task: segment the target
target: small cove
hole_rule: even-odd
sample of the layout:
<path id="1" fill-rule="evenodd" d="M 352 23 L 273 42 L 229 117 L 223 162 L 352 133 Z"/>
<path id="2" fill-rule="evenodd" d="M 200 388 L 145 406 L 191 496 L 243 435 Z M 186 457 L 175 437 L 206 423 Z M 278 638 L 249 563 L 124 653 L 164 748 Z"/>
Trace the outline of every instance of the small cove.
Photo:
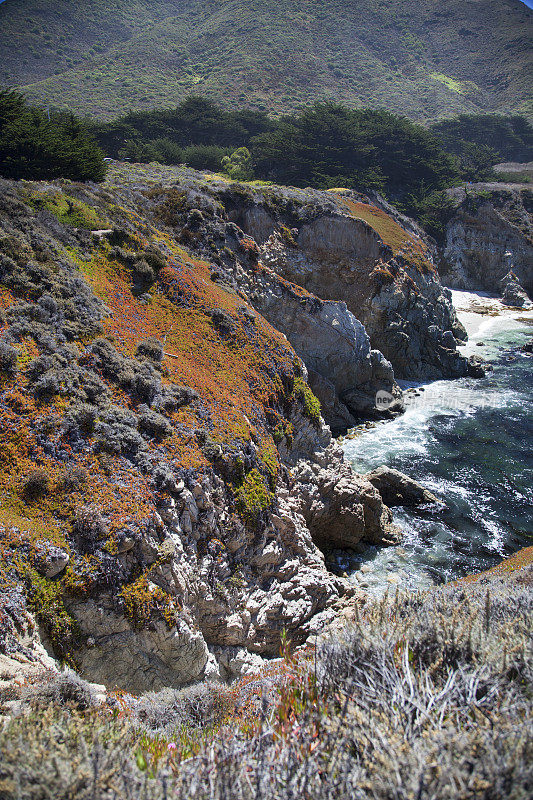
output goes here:
<path id="1" fill-rule="evenodd" d="M 466 356 L 476 352 L 494 368 L 481 379 L 468 378 L 402 386 L 409 391 L 406 413 L 394 420 L 354 430 L 355 437 L 344 439 L 343 446 L 347 458 L 358 472 L 366 472 L 382 464 L 399 469 L 422 483 L 443 501 L 445 508 L 394 509 L 394 521 L 405 531 L 401 546 L 379 549 L 372 546 L 352 554 L 336 555 L 337 568 L 348 573 L 355 584 L 372 593 L 381 594 L 386 588 L 397 587 L 409 590 L 423 588 L 490 567 L 517 550 L 533 543 L 533 358 L 519 349 L 533 334 L 533 311 L 506 310 L 496 299 L 465 292 L 453 292 L 459 317 L 469 332 L 469 341 L 461 349 Z"/>

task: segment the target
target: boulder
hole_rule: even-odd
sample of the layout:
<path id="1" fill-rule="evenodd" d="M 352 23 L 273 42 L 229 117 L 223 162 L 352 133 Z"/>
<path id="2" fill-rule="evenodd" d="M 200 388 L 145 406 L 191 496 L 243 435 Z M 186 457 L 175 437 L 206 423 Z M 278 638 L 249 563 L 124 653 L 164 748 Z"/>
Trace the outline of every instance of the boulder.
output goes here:
<path id="1" fill-rule="evenodd" d="M 504 277 L 501 282 L 502 298 L 502 302 L 509 306 L 522 308 L 531 304 L 530 299 L 520 284 L 514 272 L 511 269 Z"/>
<path id="2" fill-rule="evenodd" d="M 472 355 L 468 359 L 467 366 L 468 364 L 468 371 L 467 373 L 469 377 L 479 378 L 484 377 L 486 373 L 486 369 L 484 365 L 484 360 L 478 356 Z"/>
<path id="3" fill-rule="evenodd" d="M 425 504 L 437 504 L 441 505 L 441 501 L 433 494 L 416 481 L 398 470 L 384 466 L 380 467 L 366 474 L 364 478 L 377 489 L 384 503 L 391 507 L 400 505 L 410 507 Z"/>
<path id="4" fill-rule="evenodd" d="M 36 568 L 43 577 L 50 579 L 56 577 L 66 567 L 70 560 L 69 554 L 60 547 L 48 545 L 43 543 L 42 547 L 38 552 L 36 563 Z"/>

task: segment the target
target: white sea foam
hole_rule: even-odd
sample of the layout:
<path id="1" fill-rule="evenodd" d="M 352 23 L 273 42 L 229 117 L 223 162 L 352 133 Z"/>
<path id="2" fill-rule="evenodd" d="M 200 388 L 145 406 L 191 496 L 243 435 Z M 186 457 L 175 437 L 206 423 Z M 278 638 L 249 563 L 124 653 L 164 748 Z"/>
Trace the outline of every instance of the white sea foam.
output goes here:
<path id="1" fill-rule="evenodd" d="M 453 434 L 464 429 L 462 420 L 471 419 L 485 410 L 505 414 L 507 422 L 516 418 L 519 425 L 530 402 L 527 386 L 505 387 L 496 373 L 493 379 L 490 372 L 483 381 L 468 378 L 451 381 L 438 381 L 424 385 L 418 382 L 401 382 L 407 398 L 407 411 L 396 419 L 357 431 L 356 439 L 345 439 L 343 447 L 347 457 L 358 471 L 364 472 L 383 464 L 413 466 L 413 475 L 431 491 L 448 504 L 448 512 L 431 515 L 394 508 L 394 520 L 405 532 L 401 546 L 382 549 L 371 547 L 352 562 L 353 581 L 372 594 L 382 594 L 385 590 L 423 588 L 436 581 L 452 579 L 466 563 L 470 571 L 483 567 L 491 553 L 504 554 L 507 532 L 494 516 L 493 498 L 482 485 L 477 462 L 468 463 L 468 446 L 459 448 L 459 462 L 453 461 Z M 517 330 L 528 330 L 522 319 L 533 319 L 533 311 L 507 310 L 496 298 L 465 292 L 453 292 L 454 302 L 471 338 L 469 343 L 461 349 L 464 354 L 476 353 L 491 361 L 500 359 L 502 351 L 518 343 Z M 522 502 L 525 495 L 509 486 L 508 496 L 517 502 Z M 417 463 L 426 465 L 428 473 L 417 471 Z M 447 454 L 441 449 L 448 436 Z M 472 311 L 477 306 L 491 314 Z M 442 457 L 449 460 L 444 467 L 439 463 Z M 450 468 L 450 478 L 442 474 Z"/>

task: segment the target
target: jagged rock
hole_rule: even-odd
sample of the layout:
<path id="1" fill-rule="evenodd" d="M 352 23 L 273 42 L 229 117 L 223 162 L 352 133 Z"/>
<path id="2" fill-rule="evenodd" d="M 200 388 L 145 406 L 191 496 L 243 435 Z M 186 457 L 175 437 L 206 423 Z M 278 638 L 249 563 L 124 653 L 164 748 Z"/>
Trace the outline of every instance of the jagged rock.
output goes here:
<path id="1" fill-rule="evenodd" d="M 528 294 L 533 297 L 533 219 L 531 214 L 533 193 L 531 188 L 504 186 L 500 184 L 475 184 L 468 187 L 468 193 L 459 188 L 447 191 L 457 204 L 456 211 L 446 228 L 446 240 L 439 264 L 439 270 L 442 280 L 447 286 L 472 291 L 500 292 L 502 278 L 512 269 L 520 286 Z"/>
<path id="2" fill-rule="evenodd" d="M 364 478 L 372 484 L 379 492 L 384 503 L 388 506 L 392 507 L 400 505 L 409 507 L 424 504 L 441 504 L 437 497 L 412 478 L 397 470 L 384 466 L 365 474 Z"/>
<path id="3" fill-rule="evenodd" d="M 392 523 L 392 515 L 383 502 L 378 492 L 364 477 L 356 475 L 344 460 L 343 452 L 337 443 L 328 439 L 324 431 L 313 433 L 313 429 L 308 422 L 299 424 L 300 434 L 295 440 L 288 459 L 292 465 L 291 474 L 294 481 L 288 505 L 302 515 L 315 543 L 324 550 L 333 547 L 347 548 L 354 547 L 362 540 L 376 544 L 390 544 L 398 539 L 399 531 Z"/>
<path id="4" fill-rule="evenodd" d="M 468 359 L 468 376 L 476 378 L 480 378 L 485 376 L 486 370 L 484 364 L 484 360 L 478 356 L 472 355 Z"/>
<path id="5" fill-rule="evenodd" d="M 390 392 L 399 401 L 394 410 L 401 410 L 401 393 L 395 381 L 393 367 L 379 351 L 372 349 L 370 340 L 363 326 L 349 310 L 344 302 L 324 301 L 282 280 L 270 269 L 244 276 L 242 282 L 255 307 L 279 330 L 285 334 L 309 371 L 310 382 L 323 407 L 323 415 L 336 434 L 344 432 L 362 416 L 380 416 L 375 400 L 378 391 Z M 280 242 L 279 237 L 273 236 L 274 242 Z"/>
<path id="6" fill-rule="evenodd" d="M 459 377 L 467 374 L 466 359 L 456 351 L 456 339 L 464 340 L 466 333 L 457 319 L 449 291 L 442 287 L 432 262 L 432 254 L 429 247 L 422 251 L 427 262 L 423 268 L 400 255 L 395 256 L 371 225 L 339 205 L 324 212 L 300 227 L 296 248 L 285 244 L 278 233 L 273 233 L 261 246 L 262 262 L 279 274 L 324 299 L 345 302 L 349 310 L 363 323 L 370 338 L 371 346 L 381 352 L 392 365 L 397 378 L 435 379 L 445 377 Z M 422 233 L 413 222 L 405 220 L 414 228 L 409 236 L 423 248 Z M 391 281 L 380 285 L 376 276 L 385 267 Z M 389 212 L 394 210 L 377 195 L 374 201 Z M 262 216 L 261 233 L 269 229 Z M 435 330 L 427 336 L 431 325 Z M 248 215 L 243 224 L 250 224 Z"/>
<path id="7" fill-rule="evenodd" d="M 82 635 L 90 636 L 93 641 L 90 647 L 81 647 L 77 654 L 82 675 L 111 687 L 115 686 L 136 693 L 168 686 L 176 687 L 201 679 L 208 660 L 208 649 L 202 633 L 194 630 L 184 621 L 179 621 L 177 626 L 169 628 L 165 621 L 156 621 L 141 629 L 137 629 L 123 616 L 115 612 L 110 598 L 102 594 L 97 601 L 73 601 L 69 606 L 69 611 L 77 620 Z"/>
<path id="8" fill-rule="evenodd" d="M 4 603 L 2 609 L 2 625 L 0 629 L 0 690 L 14 684 L 19 686 L 45 672 L 54 673 L 59 671 L 59 666 L 55 659 L 50 655 L 42 640 L 39 629 L 33 616 L 23 608 L 22 598 L 18 598 L 14 604 Z"/>
<path id="9" fill-rule="evenodd" d="M 520 308 L 531 305 L 530 299 L 518 281 L 516 274 L 511 270 L 501 279 L 502 302 L 507 305 Z"/>
<path id="10" fill-rule="evenodd" d="M 384 544 L 398 536 L 378 490 L 349 468 L 305 385 L 306 371 L 299 352 L 309 365 L 328 412 L 341 428 L 363 413 L 373 415 L 376 392 L 397 392 L 391 363 L 373 347 L 363 326 L 342 299 L 321 300 L 261 263 L 258 245 L 229 216 L 271 202 L 264 194 L 258 204 L 221 181 L 217 188 L 197 175 L 185 189 L 172 185 L 170 225 L 161 230 L 161 187 L 147 191 L 146 177 L 124 188 L 71 185 L 67 190 L 94 207 L 114 226 L 110 254 L 106 244 L 48 214 L 35 214 L 26 203 L 26 191 L 64 193 L 63 185 L 23 187 L 2 182 L 0 248 L 7 265 L 0 278 L 10 286 L 45 284 L 54 296 L 26 303 L 8 290 L 8 309 L 2 309 L 2 338 L 16 343 L 33 335 L 39 353 L 28 370 L 30 387 L 24 398 L 10 391 L 11 373 L 7 373 L 0 388 L 3 413 L 22 422 L 30 450 L 41 453 L 51 476 L 90 464 L 91 480 L 62 481 L 64 492 L 80 492 L 79 508 L 72 522 L 60 519 L 60 533 L 69 544 L 73 573 L 84 591 L 72 595 L 61 582 L 62 600 L 80 636 L 73 645 L 83 678 L 134 692 L 184 684 L 221 674 L 232 676 L 278 654 L 283 629 L 296 647 L 335 614 L 354 587 L 327 570 L 323 551 L 332 546 L 353 546 L 361 541 Z M 281 232 L 265 231 L 272 253 L 279 246 L 297 256 L 302 226 L 309 226 L 309 248 L 316 233 L 332 234 L 339 248 L 347 246 L 352 235 L 367 237 L 368 265 L 388 252 L 377 235 L 341 211 L 335 196 L 311 190 L 313 202 L 302 202 L 302 193 L 277 189 L 293 208 L 294 216 Z M 44 390 L 66 398 L 51 417 L 7 411 L 17 403 L 31 406 Z M 152 279 L 159 282 L 149 304 L 140 294 L 134 264 L 154 262 Z M 79 263 L 108 275 L 120 264 L 112 294 L 107 296 L 108 279 L 90 286 Z M 54 255 L 54 270 L 34 259 L 33 242 L 44 237 Z M 11 658 L 19 644 L 15 624 L 8 644 Z M 190 375 L 195 391 L 169 382 Z M 112 334 L 97 339 L 96 327 L 104 320 Z M 191 259 L 181 256 L 184 230 L 187 238 Z M 214 285 L 206 259 L 212 257 L 218 278 Z M 142 213 L 142 253 L 138 219 Z"/>
<path id="11" fill-rule="evenodd" d="M 243 647 L 228 647 L 224 648 L 214 648 L 214 654 L 220 669 L 220 677 L 226 681 L 230 681 L 242 675 L 257 675 L 266 664 L 265 660 L 254 653 L 251 653 Z"/>

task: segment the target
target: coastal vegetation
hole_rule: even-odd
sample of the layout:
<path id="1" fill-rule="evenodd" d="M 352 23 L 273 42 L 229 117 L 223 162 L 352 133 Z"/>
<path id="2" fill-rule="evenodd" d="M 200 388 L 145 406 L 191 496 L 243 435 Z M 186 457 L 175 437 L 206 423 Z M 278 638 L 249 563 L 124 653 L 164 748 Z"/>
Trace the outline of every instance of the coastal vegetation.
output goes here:
<path id="1" fill-rule="evenodd" d="M 426 121 L 462 113 L 506 112 L 532 114 L 529 77 L 532 12 L 518 0 L 450 0 L 443 6 L 430 0 L 364 0 L 352 1 L 235 0 L 221 4 L 213 0 L 190 0 L 185 4 L 169 0 L 105 0 L 50 3 L 46 0 L 7 0 L 0 4 L 0 27 L 3 33 L 0 85 L 20 88 L 31 101 L 109 120 L 121 113 L 172 106 L 194 92 L 236 110 L 245 105 L 277 115 L 300 110 L 311 102 L 335 99 L 350 107 L 382 108 Z"/>
<path id="2" fill-rule="evenodd" d="M 281 657 L 257 675 L 242 678 L 229 687 L 214 682 L 179 690 L 164 689 L 137 697 L 127 693 L 112 693 L 103 705 L 93 686 L 68 672 L 35 680 L 0 695 L 0 704 L 24 702 L 26 711 L 0 728 L 0 791 L 5 800 L 76 796 L 77 800 L 117 800 L 124 797 L 169 798 L 221 798 L 281 800 L 299 795 L 313 800 L 351 796 L 366 800 L 408 798 L 454 800 L 522 800 L 532 788 L 530 723 L 532 615 L 531 566 L 512 559 L 508 569 L 429 592 L 360 603 L 347 629 L 295 653 L 288 638 L 281 647 Z"/>
<path id="3" fill-rule="evenodd" d="M 483 181 L 493 177 L 492 166 L 498 161 L 517 159 L 530 160 L 533 152 L 533 130 L 526 118 L 493 115 L 461 116 L 426 127 L 386 111 L 354 110 L 332 102 L 316 103 L 299 114 L 273 119 L 264 112 L 245 109 L 229 111 L 200 96 L 191 96 L 174 109 L 130 113 L 109 123 L 77 119 L 72 113 L 48 112 L 29 106 L 21 95 L 13 91 L 0 92 L 0 153 L 3 157 L 0 173 L 5 177 L 35 179 L 63 177 L 75 180 L 102 180 L 105 173 L 104 156 L 144 163 L 185 164 L 193 168 L 225 173 L 233 180 L 247 181 L 252 179 L 319 188 L 347 187 L 360 191 L 379 191 L 418 220 L 429 233 L 440 239 L 454 206 L 443 190 L 462 182 Z M 73 200 L 71 205 L 53 212 L 77 216 L 79 224 L 91 224 L 81 220 L 79 207 Z"/>
<path id="4" fill-rule="evenodd" d="M 494 115 L 465 115 L 426 127 L 386 111 L 365 109 L 353 110 L 333 102 L 316 103 L 298 114 L 284 116 L 276 120 L 264 113 L 245 110 L 229 111 L 204 98 L 192 96 L 173 109 L 130 113 L 110 123 L 92 123 L 92 132 L 102 148 L 110 156 L 139 162 L 184 163 L 194 168 L 226 173 L 235 180 L 259 179 L 297 186 L 323 188 L 346 187 L 361 191 L 379 191 L 408 213 L 415 217 L 430 234 L 440 239 L 454 206 L 443 190 L 461 183 L 486 180 L 493 177 L 492 167 L 496 162 L 519 158 L 526 161 L 533 157 L 533 128 L 525 118 Z"/>
<path id="5" fill-rule="evenodd" d="M 533 795 L 531 704 L 533 693 L 533 548 L 524 549 L 487 572 L 453 580 L 528 544 L 526 397 L 531 342 L 499 347 L 499 363 L 463 353 L 467 332 L 456 314 L 448 287 L 478 283 L 527 309 L 532 226 L 530 190 L 493 185 L 495 163 L 533 160 L 533 133 L 527 79 L 532 13 L 516 0 L 435 3 L 431 0 L 300 0 L 190 0 L 0 1 L 2 48 L 0 64 L 0 800 L 523 800 Z M 398 450 L 416 454 L 397 469 L 364 464 L 364 436 L 388 439 L 384 421 L 400 415 L 415 397 L 424 401 L 424 432 L 434 451 L 405 425 Z M 452 379 L 453 400 L 467 385 L 468 413 L 435 405 L 422 383 Z M 478 424 L 477 405 L 501 390 L 505 400 Z M 500 381 L 504 367 L 522 394 Z"/>

